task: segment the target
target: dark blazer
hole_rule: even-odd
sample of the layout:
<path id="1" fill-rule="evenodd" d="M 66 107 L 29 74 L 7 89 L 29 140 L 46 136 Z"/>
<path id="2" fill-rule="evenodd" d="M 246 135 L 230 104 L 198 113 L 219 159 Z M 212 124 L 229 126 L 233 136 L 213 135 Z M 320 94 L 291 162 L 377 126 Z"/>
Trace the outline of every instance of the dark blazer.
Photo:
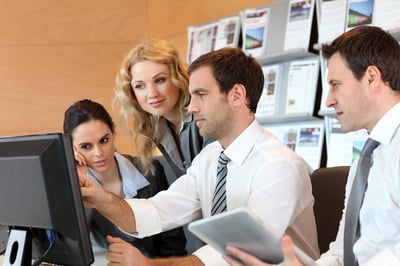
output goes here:
<path id="1" fill-rule="evenodd" d="M 211 138 L 205 137 L 204 138 L 200 135 L 199 130 L 194 120 L 193 115 L 191 115 L 191 119 L 183 124 L 183 128 L 180 132 L 180 141 L 181 151 L 184 158 L 183 164 L 185 169 L 182 169 L 174 163 L 169 154 L 162 144 L 158 144 L 157 146 L 161 152 L 165 160 L 169 165 L 168 173 L 167 178 L 170 185 L 174 181 L 179 177 L 186 173 L 186 170 L 190 167 L 193 160 L 198 153 L 207 145 L 216 140 Z M 170 174 L 173 173 L 173 176 Z"/>
<path id="2" fill-rule="evenodd" d="M 107 235 L 117 236 L 137 247 L 144 254 L 149 257 L 157 257 L 180 256 L 188 254 L 185 247 L 186 243 L 186 239 L 182 227 L 164 232 L 148 237 L 140 239 L 124 234 L 113 224 L 94 209 L 90 209 L 89 220 L 92 235 L 98 244 L 104 247 L 109 247 L 104 237 Z M 153 159 L 153 164 L 155 168 L 155 174 L 153 175 L 150 173 L 144 177 L 151 183 L 148 186 L 138 190 L 135 198 L 148 198 L 156 194 L 160 191 L 168 188 L 168 183 L 162 166 L 159 161 Z M 129 160 L 140 170 L 141 170 L 138 159 L 129 155 L 123 155 Z"/>
<path id="3" fill-rule="evenodd" d="M 171 184 L 178 178 L 182 175 L 186 173 L 186 169 L 189 168 L 193 160 L 197 154 L 201 152 L 204 147 L 215 140 L 211 138 L 205 137 L 204 138 L 200 135 L 199 130 L 193 118 L 193 115 L 191 115 L 190 120 L 184 123 L 182 130 L 180 132 L 180 141 L 181 149 L 184 159 L 183 165 L 185 169 L 182 169 L 174 163 L 169 154 L 167 150 L 160 143 L 157 146 L 163 155 L 156 158 L 159 160 L 163 166 L 168 179 L 169 184 Z M 187 227 L 187 225 L 183 226 L 187 241 L 186 249 L 190 254 L 199 248 L 205 244 L 190 232 Z"/>

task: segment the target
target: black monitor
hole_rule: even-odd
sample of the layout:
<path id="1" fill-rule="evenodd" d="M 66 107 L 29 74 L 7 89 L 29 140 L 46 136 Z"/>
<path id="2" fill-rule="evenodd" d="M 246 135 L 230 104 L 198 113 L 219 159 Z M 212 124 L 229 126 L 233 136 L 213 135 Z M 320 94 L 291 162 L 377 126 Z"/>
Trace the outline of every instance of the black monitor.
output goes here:
<path id="1" fill-rule="evenodd" d="M 7 137 L 0 138 L 0 225 L 9 226 L 10 231 L 5 260 L 16 260 L 18 246 L 23 249 L 28 261 L 27 266 L 38 256 L 42 255 L 42 261 L 55 264 L 66 265 L 89 265 L 93 263 L 94 259 L 89 236 L 89 232 L 82 201 L 78 177 L 70 138 L 61 134 L 49 134 Z M 21 242 L 15 241 L 12 246 L 9 241 L 14 241 L 15 233 L 21 231 L 26 239 L 25 248 L 21 247 Z"/>

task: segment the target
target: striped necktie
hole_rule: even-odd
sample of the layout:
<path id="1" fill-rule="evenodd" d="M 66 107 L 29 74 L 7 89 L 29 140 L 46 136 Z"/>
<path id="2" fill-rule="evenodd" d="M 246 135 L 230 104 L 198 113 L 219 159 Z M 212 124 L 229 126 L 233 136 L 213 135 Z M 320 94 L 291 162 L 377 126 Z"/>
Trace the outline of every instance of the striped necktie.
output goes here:
<path id="1" fill-rule="evenodd" d="M 226 184 L 227 168 L 227 163 L 231 160 L 224 154 L 224 150 L 220 154 L 218 161 L 217 172 L 217 184 L 215 190 L 212 204 L 211 215 L 212 215 L 226 211 L 227 206 L 226 205 L 226 187 L 225 189 Z"/>
<path id="2" fill-rule="evenodd" d="M 363 201 L 365 190 L 367 186 L 367 181 L 371 164 L 371 155 L 373 151 L 380 143 L 372 139 L 368 139 L 365 144 L 361 152 L 356 172 L 346 208 L 345 224 L 344 237 L 344 265 L 349 266 L 358 265 L 354 255 L 353 248 L 354 244 L 356 240 L 356 235 L 358 230 L 359 224 L 359 214 L 361 206 Z"/>

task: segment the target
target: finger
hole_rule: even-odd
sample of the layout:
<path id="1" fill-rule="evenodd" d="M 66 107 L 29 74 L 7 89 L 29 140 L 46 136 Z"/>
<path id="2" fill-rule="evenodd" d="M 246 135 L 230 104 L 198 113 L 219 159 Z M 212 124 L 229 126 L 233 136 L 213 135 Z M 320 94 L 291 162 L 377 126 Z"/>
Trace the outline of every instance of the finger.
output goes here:
<path id="1" fill-rule="evenodd" d="M 107 235 L 106 238 L 106 239 L 109 244 L 118 243 L 127 243 L 127 242 L 118 237 L 112 237 L 111 235 Z"/>
<path id="2" fill-rule="evenodd" d="M 288 236 L 286 235 L 282 237 L 281 243 L 285 258 L 285 260 L 290 262 L 290 265 L 301 265 L 301 264 L 295 254 L 293 242 L 291 238 Z"/>
<path id="3" fill-rule="evenodd" d="M 79 151 L 77 146 L 73 145 L 74 155 L 76 161 L 78 165 L 82 166 L 86 166 L 86 162 L 85 158 Z"/>
<path id="4" fill-rule="evenodd" d="M 237 260 L 226 254 L 224 254 L 223 257 L 230 265 L 235 266 L 243 266 L 243 264 Z"/>

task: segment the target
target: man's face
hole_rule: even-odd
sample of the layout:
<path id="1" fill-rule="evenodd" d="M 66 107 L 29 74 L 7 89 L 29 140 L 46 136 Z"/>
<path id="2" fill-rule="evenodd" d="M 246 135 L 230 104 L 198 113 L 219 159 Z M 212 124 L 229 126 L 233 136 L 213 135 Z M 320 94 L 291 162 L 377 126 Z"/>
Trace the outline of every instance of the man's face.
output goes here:
<path id="1" fill-rule="evenodd" d="M 191 94 L 191 100 L 189 106 L 189 111 L 193 113 L 196 124 L 199 128 L 201 135 L 218 139 L 224 137 L 229 129 L 229 122 L 232 117 L 231 107 L 230 106 L 227 99 L 227 95 L 221 93 L 219 86 L 212 73 L 211 68 L 207 66 L 204 66 L 197 69 L 191 74 L 189 82 L 189 91 Z"/>
<path id="2" fill-rule="evenodd" d="M 334 108 L 341 126 L 342 131 L 345 132 L 353 131 L 365 128 L 368 129 L 369 121 L 368 114 L 370 114 L 368 100 L 368 82 L 364 76 L 360 81 L 356 79 L 344 60 L 339 53 L 335 53 L 329 60 L 328 67 L 328 75 L 327 79 L 330 86 L 329 92 L 325 103 L 327 107 Z"/>

